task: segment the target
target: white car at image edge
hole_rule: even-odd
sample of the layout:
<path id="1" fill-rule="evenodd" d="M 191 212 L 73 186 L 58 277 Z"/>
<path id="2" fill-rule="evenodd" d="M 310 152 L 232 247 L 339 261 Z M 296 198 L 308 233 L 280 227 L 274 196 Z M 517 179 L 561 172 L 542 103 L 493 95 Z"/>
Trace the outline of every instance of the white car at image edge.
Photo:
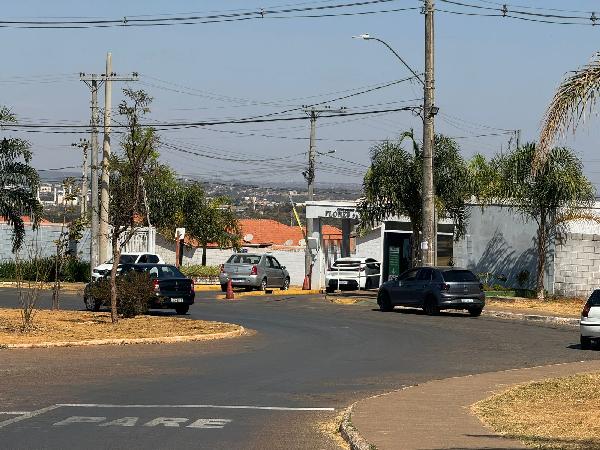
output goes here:
<path id="1" fill-rule="evenodd" d="M 581 349 L 590 349 L 594 341 L 600 341 L 600 289 L 598 289 L 593 291 L 583 308 L 580 321 L 580 341 Z"/>
<path id="2" fill-rule="evenodd" d="M 376 260 L 372 258 L 352 257 L 343 257 L 338 259 L 330 266 L 325 275 L 326 292 L 331 292 L 337 289 L 370 289 L 379 287 L 380 277 L 380 263 Z"/>
<path id="3" fill-rule="evenodd" d="M 159 255 L 147 252 L 124 252 L 120 255 L 119 264 L 133 264 L 150 263 L 163 264 L 165 263 Z M 109 273 L 112 268 L 113 261 L 112 259 L 94 268 L 92 272 L 92 281 L 96 281 Z"/>

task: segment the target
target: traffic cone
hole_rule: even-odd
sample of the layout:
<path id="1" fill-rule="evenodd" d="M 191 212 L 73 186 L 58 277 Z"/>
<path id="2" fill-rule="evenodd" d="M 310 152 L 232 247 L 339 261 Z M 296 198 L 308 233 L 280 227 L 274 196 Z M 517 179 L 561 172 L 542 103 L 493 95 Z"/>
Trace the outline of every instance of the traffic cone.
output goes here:
<path id="1" fill-rule="evenodd" d="M 302 290 L 310 290 L 310 279 L 308 275 L 305 275 L 305 277 L 303 283 Z"/>
<path id="2" fill-rule="evenodd" d="M 234 299 L 234 293 L 232 287 L 231 279 L 229 279 L 227 283 L 227 287 L 225 299 Z"/>

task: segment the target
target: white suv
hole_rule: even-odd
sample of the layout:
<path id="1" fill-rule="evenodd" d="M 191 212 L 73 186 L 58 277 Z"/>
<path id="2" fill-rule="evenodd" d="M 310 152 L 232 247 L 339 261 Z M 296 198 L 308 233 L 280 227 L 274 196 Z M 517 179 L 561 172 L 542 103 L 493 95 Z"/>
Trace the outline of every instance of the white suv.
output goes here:
<path id="1" fill-rule="evenodd" d="M 380 277 L 380 263 L 376 260 L 372 258 L 350 257 L 338 258 L 331 266 L 326 273 L 325 280 L 327 292 L 331 292 L 337 289 L 370 289 L 379 287 Z"/>
<path id="2" fill-rule="evenodd" d="M 124 252 L 120 255 L 119 264 L 155 263 L 160 264 L 166 263 L 157 254 L 145 252 Z M 92 281 L 96 281 L 109 273 L 112 268 L 113 261 L 112 259 L 94 268 L 92 274 Z"/>

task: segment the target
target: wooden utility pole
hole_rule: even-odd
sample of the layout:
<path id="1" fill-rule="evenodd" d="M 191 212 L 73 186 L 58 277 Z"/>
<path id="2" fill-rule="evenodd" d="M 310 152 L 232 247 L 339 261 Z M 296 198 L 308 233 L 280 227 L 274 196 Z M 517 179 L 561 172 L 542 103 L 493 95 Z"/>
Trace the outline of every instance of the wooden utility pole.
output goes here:
<path id="1" fill-rule="evenodd" d="M 434 133 L 434 119 L 437 109 L 434 105 L 434 0 L 425 0 L 425 74 L 423 120 L 423 163 L 422 172 L 423 176 L 422 199 L 422 234 L 421 245 L 422 263 L 426 266 L 433 266 L 435 262 L 435 255 L 437 228 L 435 221 L 435 211 L 433 177 Z"/>

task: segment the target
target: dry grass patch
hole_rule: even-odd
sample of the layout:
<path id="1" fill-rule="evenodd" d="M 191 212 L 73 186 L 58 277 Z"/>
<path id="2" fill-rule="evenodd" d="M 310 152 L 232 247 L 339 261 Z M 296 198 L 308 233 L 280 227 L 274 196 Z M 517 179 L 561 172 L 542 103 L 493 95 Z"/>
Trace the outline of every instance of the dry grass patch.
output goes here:
<path id="1" fill-rule="evenodd" d="M 586 299 L 576 298 L 571 298 L 549 299 L 542 301 L 535 299 L 518 298 L 507 300 L 497 300 L 490 298 L 486 300 L 486 307 L 495 307 L 503 309 L 508 309 L 523 310 L 524 312 L 534 314 L 540 312 L 560 316 L 579 316 Z"/>
<path id="2" fill-rule="evenodd" d="M 68 342 L 110 339 L 132 339 L 200 335 L 239 331 L 243 329 L 239 325 L 232 324 L 165 316 L 152 316 L 144 315 L 129 319 L 120 319 L 117 324 L 111 324 L 110 313 L 98 313 L 75 311 L 60 311 L 36 310 L 32 329 L 26 333 L 20 332 L 21 318 L 21 311 L 17 309 L 0 309 L 0 346 L 10 344 L 38 344 L 48 342 Z"/>
<path id="3" fill-rule="evenodd" d="M 328 296 L 326 299 L 335 304 L 344 305 L 353 305 L 361 302 L 365 300 L 361 299 L 348 297 L 334 297 Z"/>
<path id="4" fill-rule="evenodd" d="M 598 407 L 600 400 L 600 372 L 553 379 L 518 386 L 479 402 L 473 405 L 473 410 L 483 422 L 502 435 L 518 439 L 535 448 L 552 449 L 600 449 L 600 411 Z"/>

